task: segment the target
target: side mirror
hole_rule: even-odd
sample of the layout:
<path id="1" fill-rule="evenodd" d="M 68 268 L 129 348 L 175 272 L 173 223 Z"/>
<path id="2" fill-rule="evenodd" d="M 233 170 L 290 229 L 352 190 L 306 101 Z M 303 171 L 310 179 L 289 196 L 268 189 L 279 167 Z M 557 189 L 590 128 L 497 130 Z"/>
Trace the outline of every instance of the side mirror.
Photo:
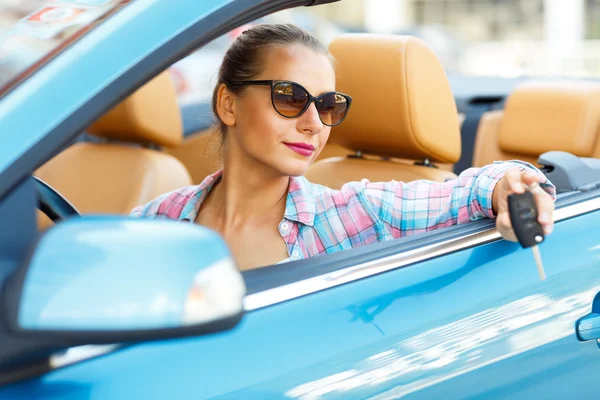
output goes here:
<path id="1" fill-rule="evenodd" d="M 18 336 L 36 338 L 45 342 L 72 346 L 84 344 L 118 343 L 190 336 L 230 329 L 238 323 L 243 313 L 244 281 L 234 263 L 227 247 L 219 235 L 198 225 L 166 220 L 151 220 L 109 217 L 82 217 L 65 221 L 53 227 L 42 236 L 29 261 L 10 278 L 5 285 L 0 303 L 4 305 L 10 331 Z"/>

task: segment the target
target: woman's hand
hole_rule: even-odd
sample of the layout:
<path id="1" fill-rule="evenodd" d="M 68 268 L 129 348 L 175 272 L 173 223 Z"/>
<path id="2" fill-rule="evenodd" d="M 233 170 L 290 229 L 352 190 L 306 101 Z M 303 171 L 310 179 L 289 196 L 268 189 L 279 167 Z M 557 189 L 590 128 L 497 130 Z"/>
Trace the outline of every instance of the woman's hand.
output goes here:
<path id="1" fill-rule="evenodd" d="M 503 178 L 496 184 L 492 198 L 493 210 L 496 216 L 496 227 L 504 239 L 516 242 L 517 240 L 511 224 L 508 207 L 508 196 L 514 193 L 521 194 L 528 188 L 533 195 L 538 209 L 538 220 L 544 230 L 545 234 L 550 234 L 553 229 L 553 221 L 552 217 L 554 209 L 554 201 L 551 195 L 542 189 L 539 185 L 539 181 L 543 178 L 531 171 L 522 171 L 518 169 L 513 169 L 506 172 Z"/>

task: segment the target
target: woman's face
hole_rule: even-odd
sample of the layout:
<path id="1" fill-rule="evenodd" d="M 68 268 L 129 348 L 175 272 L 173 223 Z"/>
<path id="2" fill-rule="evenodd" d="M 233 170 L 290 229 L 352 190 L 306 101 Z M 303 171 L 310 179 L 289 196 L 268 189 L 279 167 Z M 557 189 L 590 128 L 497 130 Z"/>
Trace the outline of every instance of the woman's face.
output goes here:
<path id="1" fill-rule="evenodd" d="M 322 150 L 328 139 L 331 128 L 322 124 L 314 103 L 298 118 L 286 118 L 277 113 L 271 102 L 271 88 L 267 86 L 246 86 L 242 94 L 235 98 L 234 112 L 235 124 L 229 127 L 228 136 L 228 156 L 239 156 L 246 157 L 278 175 L 287 176 L 298 176 L 303 175 Z M 252 80 L 283 80 L 295 82 L 303 86 L 312 95 L 316 97 L 323 93 L 335 91 L 335 74 L 328 57 L 299 45 L 266 49 L 263 55 L 264 70 Z M 311 146 L 314 150 L 301 150 Z"/>

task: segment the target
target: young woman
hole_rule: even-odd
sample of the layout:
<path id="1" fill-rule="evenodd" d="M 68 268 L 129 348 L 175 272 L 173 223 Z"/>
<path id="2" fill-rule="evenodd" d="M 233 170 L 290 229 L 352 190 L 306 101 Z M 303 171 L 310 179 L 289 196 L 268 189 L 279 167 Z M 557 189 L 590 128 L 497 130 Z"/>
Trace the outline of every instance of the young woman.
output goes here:
<path id="1" fill-rule="evenodd" d="M 427 181 L 370 183 L 366 180 L 347 183 L 339 191 L 310 183 L 302 176 L 327 143 L 331 127 L 342 122 L 350 108 L 351 97 L 335 91 L 335 74 L 331 57 L 323 44 L 310 34 L 292 25 L 259 25 L 245 32 L 234 42 L 225 55 L 213 95 L 213 110 L 217 118 L 223 141 L 224 168 L 205 179 L 200 185 L 187 187 L 163 195 L 151 202 L 132 211 L 133 216 L 154 218 L 163 217 L 200 224 L 219 232 L 227 243 L 242 270 L 323 254 L 482 218 L 496 218 L 496 226 L 506 240 L 515 240 L 507 210 L 508 194 L 523 192 L 528 186 L 537 200 L 539 219 L 547 234 L 551 232 L 554 206 L 554 188 L 541 172 L 529 164 L 515 161 L 466 170 L 457 179 L 443 183 Z"/>

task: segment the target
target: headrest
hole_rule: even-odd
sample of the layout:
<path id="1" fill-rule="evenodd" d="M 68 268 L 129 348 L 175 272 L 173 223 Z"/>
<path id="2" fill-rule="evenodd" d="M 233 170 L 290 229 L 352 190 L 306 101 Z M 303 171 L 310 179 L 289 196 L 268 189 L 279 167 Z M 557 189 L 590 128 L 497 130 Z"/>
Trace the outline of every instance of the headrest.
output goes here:
<path id="1" fill-rule="evenodd" d="M 87 132 L 94 135 L 114 140 L 146 144 L 155 144 L 170 147 L 174 147 L 180 144 L 183 138 L 183 131 L 180 111 L 174 86 L 168 71 L 165 71 L 147 83 L 97 120 L 93 125 L 88 128 Z"/>
<path id="2" fill-rule="evenodd" d="M 520 85 L 507 99 L 499 133 L 499 146 L 502 151 L 538 157 L 545 152 L 555 150 L 569 152 L 581 157 L 588 157 L 592 156 L 600 122 L 600 84 L 581 81 L 532 81 Z"/>
<path id="3" fill-rule="evenodd" d="M 337 60 L 337 90 L 350 95 L 353 99 L 351 108 L 345 121 L 337 127 L 333 128 L 330 140 L 352 150 L 372 154 L 419 160 L 428 159 L 432 161 L 454 163 L 460 158 L 461 144 L 457 107 L 445 71 L 435 53 L 421 40 L 407 36 L 366 34 L 345 34 L 332 41 L 329 50 Z"/>

